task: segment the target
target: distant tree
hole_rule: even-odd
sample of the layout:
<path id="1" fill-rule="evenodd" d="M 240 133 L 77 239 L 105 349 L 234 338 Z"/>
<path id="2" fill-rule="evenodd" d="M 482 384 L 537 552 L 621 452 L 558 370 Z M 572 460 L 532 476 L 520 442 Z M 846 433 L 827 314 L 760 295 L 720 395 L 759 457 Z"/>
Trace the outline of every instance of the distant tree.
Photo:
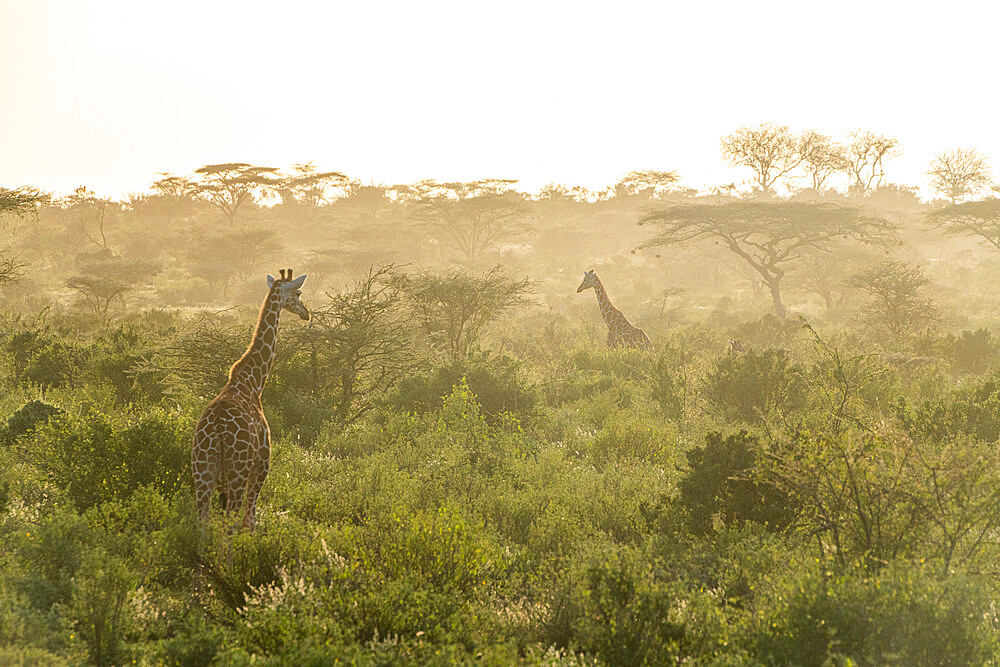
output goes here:
<path id="1" fill-rule="evenodd" d="M 555 183 L 549 183 L 542 187 L 539 192 L 538 198 L 544 200 L 568 200 L 572 199 L 571 192 L 567 186 Z"/>
<path id="2" fill-rule="evenodd" d="M 803 162 L 803 156 L 800 151 L 800 140 L 793 135 L 786 126 L 765 123 L 755 127 L 743 127 L 731 134 L 721 138 L 722 153 L 729 163 L 735 166 L 744 166 L 749 168 L 755 173 L 755 183 L 762 192 L 772 192 L 777 180 L 788 176 Z"/>
<path id="3" fill-rule="evenodd" d="M 957 149 L 938 154 L 931 163 L 928 173 L 932 178 L 931 185 L 935 191 L 954 204 L 987 188 L 991 184 L 992 174 L 985 156 L 976 149 Z"/>
<path id="4" fill-rule="evenodd" d="M 341 187 L 347 185 L 348 179 L 343 173 L 331 171 L 327 172 L 320 172 L 310 163 L 294 165 L 294 173 L 277 177 L 273 186 L 284 204 L 300 204 L 314 206 L 319 206 L 325 202 L 328 190 L 332 187 Z"/>
<path id="5" fill-rule="evenodd" d="M 526 303 L 532 284 L 528 279 L 513 279 L 505 275 L 501 267 L 497 266 L 482 275 L 475 275 L 459 268 L 441 276 L 427 272 L 400 276 L 397 281 L 414 320 L 438 346 L 456 356 L 466 356 L 486 325 L 511 308 Z"/>
<path id="6" fill-rule="evenodd" d="M 940 229 L 950 235 L 963 235 L 979 239 L 1000 250 L 1000 198 L 990 198 L 985 200 L 967 202 L 951 205 L 928 213 L 925 218 L 926 222 L 932 227 Z"/>
<path id="7" fill-rule="evenodd" d="M 246 280 L 255 273 L 257 268 L 271 261 L 282 250 L 282 245 L 273 229 L 266 227 L 240 227 L 235 229 L 221 229 L 204 232 L 188 232 L 182 235 L 180 257 L 192 274 L 205 280 L 217 291 L 227 295 L 233 279 Z"/>
<path id="8" fill-rule="evenodd" d="M 50 196 L 35 189 L 26 187 L 11 189 L 0 187 L 0 215 L 7 214 L 18 216 L 24 216 L 35 212 L 40 204 L 46 203 Z"/>
<path id="9" fill-rule="evenodd" d="M 620 179 L 614 187 L 616 196 L 628 196 L 643 195 L 647 198 L 654 199 L 660 198 L 672 191 L 679 180 L 679 176 L 676 171 L 666 171 L 645 170 L 630 172 Z"/>
<path id="10" fill-rule="evenodd" d="M 426 226 L 444 232 L 446 236 L 465 256 L 468 261 L 475 261 L 505 238 L 510 238 L 526 227 L 529 209 L 522 194 L 507 189 L 514 181 L 498 179 L 486 179 L 478 181 L 463 183 L 448 183 L 424 182 L 418 185 L 418 193 L 423 193 L 412 216 Z"/>
<path id="11" fill-rule="evenodd" d="M 869 131 L 854 130 L 849 136 L 850 141 L 846 147 L 844 170 L 853 181 L 852 187 L 860 194 L 866 194 L 882 185 L 884 178 L 884 161 L 900 154 L 898 141 L 893 138 L 876 135 Z"/>
<path id="12" fill-rule="evenodd" d="M 365 221 L 377 220 L 393 207 L 393 202 L 390 196 L 390 190 L 397 189 L 401 192 L 409 193 L 408 186 L 394 186 L 394 188 L 372 183 L 367 185 L 358 180 L 348 180 L 344 186 L 344 194 L 337 202 L 338 206 L 352 212 L 359 218 Z"/>
<path id="13" fill-rule="evenodd" d="M 846 283 L 853 270 L 863 264 L 870 263 L 873 252 L 860 245 L 843 242 L 838 242 L 823 250 L 811 250 L 804 252 L 791 279 L 798 290 L 804 293 L 816 295 L 822 299 L 827 310 L 831 310 L 842 305 L 850 290 Z"/>
<path id="14" fill-rule="evenodd" d="M 126 294 L 135 290 L 139 285 L 153 277 L 158 272 L 159 267 L 149 262 L 127 261 L 119 257 L 112 257 L 102 254 L 80 266 L 79 272 L 66 280 L 66 286 L 80 294 L 84 303 L 105 326 L 108 324 L 110 306 L 116 299 L 123 302 Z"/>
<path id="15" fill-rule="evenodd" d="M 737 201 L 718 205 L 685 205 L 672 207 L 646 215 L 639 223 L 656 225 L 660 230 L 643 247 L 670 246 L 710 239 L 720 244 L 759 274 L 770 291 L 776 313 L 781 319 L 787 315 L 781 296 L 781 283 L 789 267 L 799 261 L 806 250 L 825 250 L 838 240 L 847 239 L 870 244 L 886 244 L 895 238 L 891 225 L 881 218 L 856 208 L 822 203 Z"/>
<path id="16" fill-rule="evenodd" d="M 862 310 L 862 315 L 868 325 L 877 330 L 885 332 L 894 337 L 902 336 L 931 327 L 940 320 L 939 312 L 932 300 L 923 293 L 930 281 L 921 268 L 897 261 L 887 260 L 852 276 L 849 281 L 849 285 L 860 290 L 868 295 L 868 299 Z"/>
<path id="17" fill-rule="evenodd" d="M 0 188 L 0 215 L 11 215 L 17 217 L 25 216 L 36 212 L 39 206 L 49 200 L 49 196 L 33 188 L 23 187 L 15 189 Z M 0 258 L 0 286 L 16 284 L 22 275 L 26 265 L 9 258 Z"/>
<path id="18" fill-rule="evenodd" d="M 79 186 L 65 200 L 66 206 L 73 212 L 82 235 L 100 249 L 107 252 L 111 251 L 107 236 L 107 225 L 116 208 L 115 204 L 109 199 L 96 196 L 94 192 L 83 186 Z"/>
<path id="19" fill-rule="evenodd" d="M 244 163 L 224 163 L 204 166 L 194 170 L 195 178 L 191 182 L 192 192 L 194 196 L 210 203 L 222 212 L 230 226 L 235 226 L 238 210 L 248 201 L 253 202 L 253 197 L 277 186 L 280 182 L 276 168 L 256 166 Z"/>
<path id="20" fill-rule="evenodd" d="M 195 187 L 191 180 L 187 178 L 161 172 L 158 174 L 162 177 L 152 184 L 152 189 L 159 195 L 177 200 L 189 197 L 194 193 Z"/>
<path id="21" fill-rule="evenodd" d="M 844 171 L 847 165 L 847 159 L 844 147 L 832 141 L 830 136 L 811 130 L 804 133 L 799 140 L 799 150 L 803 160 L 802 164 L 805 171 L 810 180 L 810 187 L 817 192 L 823 191 L 829 177 L 836 173 Z"/>

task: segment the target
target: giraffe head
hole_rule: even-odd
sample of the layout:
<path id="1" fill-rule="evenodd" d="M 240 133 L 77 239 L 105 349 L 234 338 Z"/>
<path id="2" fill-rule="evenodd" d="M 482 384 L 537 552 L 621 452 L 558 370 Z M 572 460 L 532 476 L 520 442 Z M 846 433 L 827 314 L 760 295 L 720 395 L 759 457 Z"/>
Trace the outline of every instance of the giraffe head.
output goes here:
<path id="1" fill-rule="evenodd" d="M 301 288 L 307 275 L 302 275 L 293 279 L 291 269 L 281 269 L 280 274 L 281 278 L 277 279 L 270 275 L 267 276 L 267 284 L 272 293 L 276 296 L 280 303 L 280 307 L 288 310 L 304 320 L 310 320 L 310 314 L 308 310 L 300 300 Z"/>
<path id="2" fill-rule="evenodd" d="M 598 283 L 598 279 L 593 269 L 584 273 L 584 278 L 577 290 L 577 293 L 584 291 L 586 289 L 595 287 Z"/>

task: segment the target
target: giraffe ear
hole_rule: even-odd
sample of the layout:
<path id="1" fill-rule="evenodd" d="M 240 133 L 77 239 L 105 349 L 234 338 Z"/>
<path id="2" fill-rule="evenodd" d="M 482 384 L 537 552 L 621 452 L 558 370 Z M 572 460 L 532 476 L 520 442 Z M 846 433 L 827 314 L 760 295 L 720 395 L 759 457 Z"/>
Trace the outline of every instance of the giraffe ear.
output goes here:
<path id="1" fill-rule="evenodd" d="M 306 278 L 306 274 L 303 274 L 290 283 L 294 289 L 300 288 L 304 282 Z"/>
<path id="2" fill-rule="evenodd" d="M 273 287 L 275 280 L 273 276 L 269 274 L 267 276 L 267 283 L 269 290 Z"/>

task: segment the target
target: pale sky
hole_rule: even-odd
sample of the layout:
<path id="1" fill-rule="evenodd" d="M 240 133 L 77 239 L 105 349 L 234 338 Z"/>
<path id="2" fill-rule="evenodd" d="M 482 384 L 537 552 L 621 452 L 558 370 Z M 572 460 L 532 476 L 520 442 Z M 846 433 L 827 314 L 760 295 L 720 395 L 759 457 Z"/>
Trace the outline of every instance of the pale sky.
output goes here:
<path id="1" fill-rule="evenodd" d="M 186 174 L 206 163 L 240 161 L 283 167 L 306 161 L 369 182 L 392 184 L 428 178 L 465 181 L 484 177 L 518 178 L 528 191 L 551 181 L 602 188 L 633 169 L 678 170 L 685 185 L 700 188 L 748 179 L 748 173 L 723 164 L 718 138 L 744 125 L 771 122 L 843 136 L 857 127 L 898 137 L 904 154 L 886 165 L 889 181 L 921 186 L 934 153 L 957 147 L 981 149 L 1000 178 L 1000 116 L 996 110 L 1000 3 L 956 1 L 931 3 L 840 0 L 836 2 L 564 2 L 526 1 L 281 2 L 0 0 L 0 186 L 31 185 L 63 194 L 82 184 L 112 198 L 147 189 L 159 171 Z"/>

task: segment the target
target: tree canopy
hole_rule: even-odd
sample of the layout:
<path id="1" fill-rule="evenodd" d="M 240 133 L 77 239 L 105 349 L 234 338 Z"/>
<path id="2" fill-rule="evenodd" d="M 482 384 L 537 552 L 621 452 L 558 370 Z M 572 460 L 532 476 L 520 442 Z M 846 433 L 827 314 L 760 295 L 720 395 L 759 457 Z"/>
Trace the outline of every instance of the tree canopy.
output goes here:
<path id="1" fill-rule="evenodd" d="M 967 202 L 951 205 L 928 213 L 925 219 L 930 226 L 941 230 L 948 234 L 969 236 L 986 242 L 1000 250 L 1000 198 L 990 198 L 985 200 Z"/>
<path id="2" fill-rule="evenodd" d="M 14 189 L 0 187 L 0 214 L 26 215 L 35 211 L 39 205 L 49 200 L 48 195 L 32 188 L 23 187 Z"/>
<path id="3" fill-rule="evenodd" d="M 837 239 L 847 239 L 869 244 L 887 244 L 895 239 L 894 229 L 885 219 L 854 207 L 823 203 L 738 201 L 717 205 L 683 205 L 671 207 L 648 214 L 639 223 L 657 225 L 658 232 L 644 243 L 643 247 L 669 246 L 704 240 L 715 240 L 755 270 L 770 290 L 776 314 L 784 319 L 786 311 L 781 299 L 780 286 L 788 265 L 799 260 L 806 249 L 826 250 Z"/>
<path id="4" fill-rule="evenodd" d="M 931 163 L 928 173 L 932 178 L 931 185 L 935 191 L 942 195 L 954 204 L 967 197 L 976 193 L 990 185 L 993 177 L 985 156 L 976 149 L 958 149 L 938 154 Z"/>

